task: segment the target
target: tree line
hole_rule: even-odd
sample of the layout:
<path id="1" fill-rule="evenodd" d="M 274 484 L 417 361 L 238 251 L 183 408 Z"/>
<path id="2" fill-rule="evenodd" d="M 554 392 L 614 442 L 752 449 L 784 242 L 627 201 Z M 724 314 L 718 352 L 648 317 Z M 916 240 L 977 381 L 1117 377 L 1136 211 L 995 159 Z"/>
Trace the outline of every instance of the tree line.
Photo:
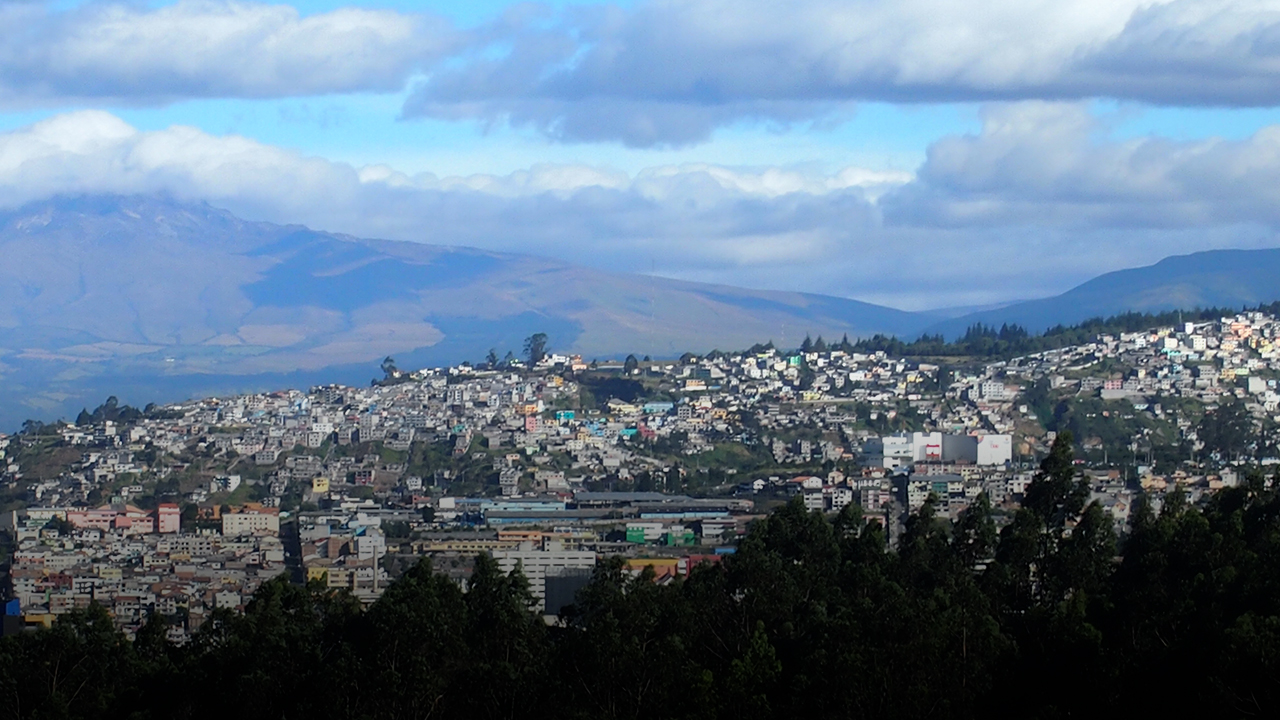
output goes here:
<path id="1" fill-rule="evenodd" d="M 1015 323 L 1004 323 L 998 326 L 976 323 L 967 327 L 964 334 L 951 341 L 942 334 L 925 333 L 908 340 L 880 333 L 853 341 L 846 334 L 838 341 L 828 342 L 820 335 L 815 339 L 808 335 L 794 351 L 802 353 L 836 351 L 864 353 L 883 352 L 890 357 L 959 357 L 1010 358 L 1088 343 L 1101 334 L 1129 333 L 1187 322 L 1206 322 L 1233 315 L 1239 311 L 1229 308 L 1206 308 L 1155 313 L 1128 312 L 1106 317 L 1094 317 L 1072 325 L 1056 324 L 1038 335 Z M 738 354 L 756 354 L 776 350 L 792 352 L 789 348 L 779 348 L 771 341 L 758 343 Z M 1260 305 L 1251 309 L 1271 314 L 1280 314 L 1280 302 Z M 727 357 L 728 353 L 714 350 L 701 357 L 709 359 Z M 687 353 L 679 359 L 683 362 L 698 360 L 698 355 Z"/>
<path id="2" fill-rule="evenodd" d="M 882 351 L 891 356 L 930 357 L 973 357 L 1006 358 L 1038 353 L 1091 342 L 1097 335 L 1134 332 L 1186 322 L 1205 322 L 1233 315 L 1238 311 L 1227 308 L 1207 308 L 1184 311 L 1173 311 L 1157 313 L 1127 312 L 1108 317 L 1095 317 L 1073 325 L 1056 325 L 1037 335 L 1016 324 L 1002 324 L 999 328 L 978 323 L 967 328 L 965 334 L 950 342 L 941 334 L 925 334 L 909 341 L 881 333 L 852 344 L 853 351 L 867 353 Z M 1258 306 L 1256 310 L 1272 314 L 1280 313 L 1280 302 Z"/>
<path id="3" fill-rule="evenodd" d="M 275 580 L 265 584 L 241 614 L 220 611 L 183 647 L 166 643 L 164 622 L 153 617 L 131 642 L 115 631 L 101 608 L 64 616 L 53 628 L 0 641 L 0 718 L 794 718 L 962 718 L 996 716 L 1055 718 L 1113 713 L 1221 717 L 1269 716 L 1280 708 L 1280 506 L 1276 481 L 1254 473 L 1242 487 L 1222 490 L 1198 508 L 1171 493 L 1158 511 L 1139 505 L 1123 542 L 1073 467 L 1069 437 L 1060 436 L 1025 495 L 1025 504 L 999 528 L 984 496 L 952 524 L 939 519 L 932 500 L 910 518 L 895 550 L 889 550 L 882 524 L 851 507 L 830 518 L 792 502 L 755 524 L 734 555 L 670 584 L 655 583 L 651 571 L 632 577 L 618 559 L 603 560 L 560 624 L 548 627 L 533 610 L 528 585 L 519 574 L 503 575 L 489 556 L 479 556 L 466 591 L 421 561 L 366 610 L 345 593 Z"/>

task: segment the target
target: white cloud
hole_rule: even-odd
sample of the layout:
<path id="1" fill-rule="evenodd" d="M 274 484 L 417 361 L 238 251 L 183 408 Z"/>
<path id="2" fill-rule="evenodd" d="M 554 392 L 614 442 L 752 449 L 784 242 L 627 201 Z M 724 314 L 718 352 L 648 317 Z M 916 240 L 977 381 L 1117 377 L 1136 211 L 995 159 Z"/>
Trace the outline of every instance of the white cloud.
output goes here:
<path id="1" fill-rule="evenodd" d="M 1248 139 L 1233 141 L 1217 138 L 1178 142 L 1151 136 L 1122 141 L 1106 140 L 1106 124 L 1080 104 L 1032 102 L 993 106 L 983 110 L 983 130 L 976 135 L 947 137 L 933 144 L 915 182 L 889 193 L 881 204 L 891 224 L 964 227 L 1039 226 L 1086 230 L 1102 228 L 1188 228 L 1250 223 L 1273 228 L 1280 225 L 1280 126 L 1267 126 Z"/>
<path id="2" fill-rule="evenodd" d="M 92 1 L 69 9 L 48 2 L 0 2 L 0 109 L 97 104 L 160 104 L 188 98 L 267 98 L 335 93 L 401 91 L 414 78 L 423 78 L 402 109 L 405 115 L 530 126 L 552 138 L 571 141 L 620 141 L 633 146 L 686 145 L 704 141 L 715 128 L 754 119 L 782 126 L 844 115 L 860 100 L 899 102 L 982 101 L 1108 97 L 1171 105 L 1272 106 L 1280 102 L 1280 7 L 1275 0 L 934 0 L 641 0 L 629 10 L 605 4 L 571 8 L 557 16 L 520 4 L 486 27 L 463 33 L 438 16 L 351 7 L 305 15 L 290 5 L 230 0 L 186 0 L 156 8 L 127 0 Z"/>
<path id="3" fill-rule="evenodd" d="M 1280 187 L 1280 126 L 1246 140 L 1185 142 L 1146 139 L 1118 142 L 1098 138 L 1098 121 L 1076 104 L 1022 103 L 989 107 L 980 134 L 939 140 L 916 177 L 854 168 L 826 175 L 781 168 L 731 168 L 709 165 L 658 166 L 633 175 L 584 165 L 545 165 L 510 174 L 455 177 L 403 173 L 384 165 L 357 168 L 231 136 L 213 136 L 188 126 L 141 132 L 107 112 L 71 112 L 0 136 L 0 205 L 10 208 L 57 194 L 165 194 L 188 200 L 204 200 L 245 217 L 364 236 L 462 245 L 556 257 L 611 270 L 648 272 L 700 281 L 837 294 L 909 308 L 986 303 L 1058 292 L 1103 271 L 1156 261 L 1166 255 L 1212 248 L 1271 246 L 1280 219 L 1275 188 Z"/>
<path id="4" fill-rule="evenodd" d="M 350 7 L 303 17 L 294 7 L 232 0 L 183 0 L 174 5 L 148 9 L 135 3 L 88 3 L 70 10 L 58 10 L 42 3 L 0 3 L 0 104 L 11 107 L 65 104 L 94 100 L 134 103 L 154 103 L 187 98 L 210 97 L 262 98 L 362 91 L 394 91 L 402 89 L 410 76 L 455 47 L 459 38 L 440 18 Z"/>
<path id="5" fill-rule="evenodd" d="M 1175 105 L 1271 106 L 1280 102 L 1280 6 L 1270 0 L 901 0 L 642 0 L 634 10 L 582 9 L 565 16 L 559 26 L 547 29 L 544 18 L 500 24 L 490 35 L 496 52 L 475 53 L 466 61 L 436 72 L 406 104 L 405 114 L 454 119 L 470 118 L 532 126 L 554 138 L 573 141 L 617 140 L 636 146 L 689 144 L 705 140 L 714 128 L 751 118 L 783 123 L 811 120 L 860 100 L 916 102 L 1109 97 Z"/>

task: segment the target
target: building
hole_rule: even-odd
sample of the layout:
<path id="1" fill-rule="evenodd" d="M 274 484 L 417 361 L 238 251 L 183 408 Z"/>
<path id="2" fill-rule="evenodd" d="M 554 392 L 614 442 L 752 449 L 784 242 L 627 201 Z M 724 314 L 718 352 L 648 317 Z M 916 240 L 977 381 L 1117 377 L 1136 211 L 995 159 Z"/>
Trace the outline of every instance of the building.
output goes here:
<path id="1" fill-rule="evenodd" d="M 222 514 L 222 535 L 227 536 L 266 533 L 277 536 L 279 532 L 279 509 L 248 505 L 245 507 Z"/>
<path id="2" fill-rule="evenodd" d="M 518 567 L 529 582 L 530 591 L 537 598 L 540 609 L 545 609 L 546 591 L 546 579 L 550 576 L 557 576 L 575 571 L 590 570 L 596 565 L 596 553 L 588 551 L 569 551 L 561 549 L 557 543 L 549 543 L 547 549 L 534 549 L 531 543 L 524 543 L 520 549 L 493 552 L 493 556 L 502 571 L 509 574 Z"/>
<path id="3" fill-rule="evenodd" d="M 156 520 L 155 524 L 156 532 L 166 534 L 178 533 L 180 531 L 181 521 L 180 509 L 178 505 L 173 503 L 161 503 L 158 507 L 156 513 Z"/>
<path id="4" fill-rule="evenodd" d="M 1002 434 L 992 434 L 990 435 L 976 436 L 977 442 L 975 463 L 979 465 L 1003 465 L 1012 461 L 1012 436 Z"/>
<path id="5" fill-rule="evenodd" d="M 1012 458 L 1012 436 L 1005 434 L 972 435 L 916 432 L 909 435 L 888 436 L 882 437 L 878 447 L 869 448 L 870 464 L 891 468 L 914 463 L 940 462 L 945 463 L 970 463 L 978 465 L 1000 465 L 1010 462 Z"/>
<path id="6" fill-rule="evenodd" d="M 156 518 L 148 512 L 134 506 L 125 504 L 105 505 L 91 509 L 69 509 L 66 513 L 66 519 L 72 525 L 78 528 L 91 528 L 103 531 L 118 531 L 128 534 L 148 534 L 154 532 L 156 527 Z"/>

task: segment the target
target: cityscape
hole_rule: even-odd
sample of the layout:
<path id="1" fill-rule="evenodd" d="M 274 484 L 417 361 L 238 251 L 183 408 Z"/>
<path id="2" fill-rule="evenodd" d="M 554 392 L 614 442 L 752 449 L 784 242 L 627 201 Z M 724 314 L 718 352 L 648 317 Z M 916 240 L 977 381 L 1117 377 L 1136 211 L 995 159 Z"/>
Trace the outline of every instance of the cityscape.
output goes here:
<path id="1" fill-rule="evenodd" d="M 1223 488 L 1239 487 L 1249 465 L 1279 463 L 1280 320 L 1257 310 L 1210 321 L 1099 335 L 1091 342 L 993 362 L 950 366 L 807 338 L 802 349 L 757 348 L 670 360 L 591 360 L 549 352 L 519 360 L 406 371 L 384 360 L 384 378 L 364 388 L 329 385 L 136 409 L 109 402 L 75 420 L 3 437 L 11 617 L 49 627 L 59 615 L 100 603 L 121 630 L 133 636 L 154 613 L 167 618 L 170 640 L 187 643 L 217 608 L 242 610 L 264 581 L 283 573 L 372 602 L 420 557 L 464 588 L 477 553 L 489 553 L 505 573 L 520 568 L 546 621 L 553 623 L 602 558 L 621 555 L 632 573 L 653 567 L 659 583 L 686 576 L 697 564 L 720 561 L 765 513 L 794 498 L 808 511 L 837 514 L 852 505 L 883 523 L 891 548 L 926 502 L 939 517 L 956 522 L 980 495 L 993 507 L 997 526 L 1012 519 L 1059 431 L 1077 433 L 1090 495 L 1122 536 L 1140 497 L 1157 511 L 1170 491 L 1195 504 Z"/>
<path id="2" fill-rule="evenodd" d="M 1280 717 L 1280 215 L 1273 188 L 1280 184 L 1280 0 L 470 0 L 0 0 L 0 720 L 915 720 Z"/>

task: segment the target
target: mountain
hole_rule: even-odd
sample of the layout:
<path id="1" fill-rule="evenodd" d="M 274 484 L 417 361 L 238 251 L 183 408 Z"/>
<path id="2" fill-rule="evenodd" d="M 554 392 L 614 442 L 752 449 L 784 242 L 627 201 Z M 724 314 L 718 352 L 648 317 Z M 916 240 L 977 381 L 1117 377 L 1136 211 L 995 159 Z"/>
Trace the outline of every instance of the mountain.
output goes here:
<path id="1" fill-rule="evenodd" d="M 11 428 L 24 419 L 65 417 L 114 393 L 124 402 L 166 401 L 211 392 L 232 392 L 326 381 L 367 382 L 383 356 L 394 355 L 403 367 L 481 360 L 489 350 L 519 352 L 524 336 L 545 331 L 554 351 L 582 353 L 585 357 L 621 357 L 628 353 L 673 356 L 688 351 L 742 348 L 767 339 L 796 345 L 806 333 L 833 338 L 881 333 L 912 334 L 937 318 L 846 299 L 802 293 L 760 291 L 600 271 L 549 259 L 455 247 L 364 239 L 241 219 L 211 206 L 150 197 L 78 197 L 52 199 L 0 215 L 0 428 Z"/>
<path id="2" fill-rule="evenodd" d="M 933 324 L 924 331 L 931 334 L 940 333 L 950 338 L 962 335 L 967 328 L 977 323 L 994 326 L 1006 323 L 1017 324 L 1037 333 L 1058 324 L 1071 325 L 1094 317 L 1109 316 L 1129 311 L 1150 312 L 1202 308 L 1240 308 L 1280 300 L 1280 249 L 1257 250 L 1218 250 L 1168 257 L 1152 265 L 1103 274 L 1057 296 L 1017 303 L 1000 308 L 967 314 Z"/>

